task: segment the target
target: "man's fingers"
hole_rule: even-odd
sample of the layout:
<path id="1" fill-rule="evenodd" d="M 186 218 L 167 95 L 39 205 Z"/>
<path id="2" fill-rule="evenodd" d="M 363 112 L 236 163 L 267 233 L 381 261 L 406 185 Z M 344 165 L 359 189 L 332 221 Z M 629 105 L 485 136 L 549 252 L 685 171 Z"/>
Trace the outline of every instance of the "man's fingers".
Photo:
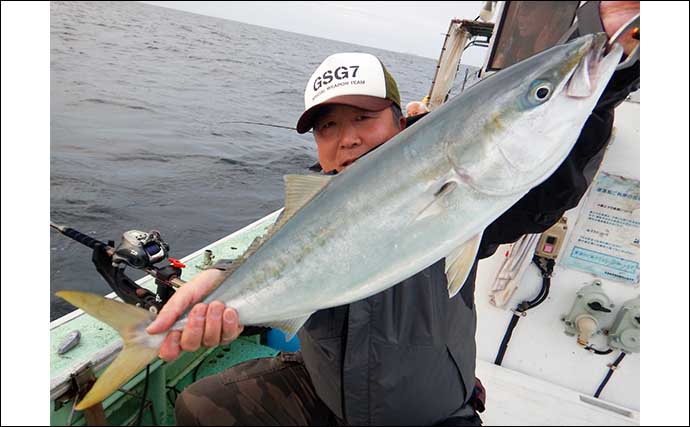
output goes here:
<path id="1" fill-rule="evenodd" d="M 173 331 L 166 336 L 159 352 L 160 358 L 168 362 L 172 361 L 178 357 L 180 353 L 180 343 L 181 331 Z"/>
<path id="2" fill-rule="evenodd" d="M 611 37 L 624 25 L 632 18 L 640 12 L 640 1 L 602 1 L 600 4 L 600 13 L 602 22 L 607 35 Z M 639 44 L 638 40 L 633 39 L 633 32 L 631 28 L 617 40 L 623 46 L 625 55 L 629 55 L 635 47 Z"/>
<path id="3" fill-rule="evenodd" d="M 200 346 L 204 331 L 208 305 L 201 303 L 194 306 L 189 315 L 189 319 L 183 330 L 180 343 L 181 347 L 184 351 L 191 352 L 196 351 Z"/>
<path id="4" fill-rule="evenodd" d="M 243 330 L 243 326 L 239 325 L 237 312 L 231 308 L 226 308 L 223 314 L 223 322 L 221 342 L 222 345 L 226 345 L 236 339 Z"/>
<path id="5" fill-rule="evenodd" d="M 221 337 L 222 321 L 222 317 L 225 306 L 222 302 L 214 301 L 209 304 L 205 325 L 205 329 L 203 337 L 203 343 L 205 347 L 213 347 L 218 345 Z"/>
<path id="6" fill-rule="evenodd" d="M 177 358 L 182 350 L 189 352 L 197 351 L 202 344 L 207 347 L 212 347 L 220 344 L 225 345 L 235 340 L 243 330 L 243 326 L 239 324 L 237 312 L 233 309 L 225 307 L 221 301 L 214 301 L 210 305 L 202 304 L 196 304 L 190 312 L 188 321 L 183 331 L 172 331 L 166 336 L 159 352 L 160 359 L 171 361 Z"/>
<path id="7" fill-rule="evenodd" d="M 154 334 L 161 333 L 169 329 L 176 321 L 194 301 L 192 300 L 193 294 L 188 290 L 182 288 L 173 295 L 163 307 L 152 324 L 147 327 L 146 331 L 150 334 Z"/>
<path id="8" fill-rule="evenodd" d="M 152 334 L 161 333 L 169 329 L 180 316 L 185 313 L 188 307 L 197 302 L 202 300 L 207 294 L 213 290 L 217 282 L 222 279 L 222 271 L 214 269 L 209 269 L 197 275 L 177 291 L 164 306 L 160 313 L 151 325 L 147 329 L 147 333 Z"/>
<path id="9" fill-rule="evenodd" d="M 163 332 L 169 329 L 174 323 L 177 317 L 172 311 L 164 312 L 162 310 L 153 322 L 145 330 L 150 334 L 158 334 Z"/>

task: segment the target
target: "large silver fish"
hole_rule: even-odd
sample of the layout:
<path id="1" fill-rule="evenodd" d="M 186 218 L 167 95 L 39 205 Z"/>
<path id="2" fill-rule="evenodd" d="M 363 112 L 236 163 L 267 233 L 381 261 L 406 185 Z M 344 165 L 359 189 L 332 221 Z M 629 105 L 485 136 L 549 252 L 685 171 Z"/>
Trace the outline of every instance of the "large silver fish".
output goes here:
<path id="1" fill-rule="evenodd" d="M 483 80 L 334 177 L 318 176 L 286 176 L 286 208 L 266 238 L 254 242 L 242 259 L 205 301 L 221 300 L 238 311 L 240 324 L 275 326 L 292 335 L 317 310 L 353 302 L 385 290 L 445 257 L 450 298 L 458 292 L 472 265 L 484 229 L 536 185 L 550 176 L 567 156 L 621 57 L 622 49 L 617 45 L 604 57 L 605 34 L 585 36 L 546 51 Z M 58 295 L 119 330 L 124 340 L 123 350 L 76 409 L 86 408 L 103 400 L 157 356 L 165 334 L 149 335 L 144 331 L 153 319 L 148 311 L 90 294 L 63 290 Z M 181 329 L 187 319 L 181 319 L 172 328 Z"/>

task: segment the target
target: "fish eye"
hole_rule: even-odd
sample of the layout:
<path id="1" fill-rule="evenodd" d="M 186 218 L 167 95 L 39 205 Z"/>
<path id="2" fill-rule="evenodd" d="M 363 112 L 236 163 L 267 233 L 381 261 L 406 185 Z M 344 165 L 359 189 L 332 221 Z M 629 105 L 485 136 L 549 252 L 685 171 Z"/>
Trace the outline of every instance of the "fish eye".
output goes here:
<path id="1" fill-rule="evenodd" d="M 540 82 L 534 86 L 531 92 L 531 96 L 533 100 L 539 103 L 546 101 L 550 97 L 552 90 L 552 85 L 547 82 Z"/>

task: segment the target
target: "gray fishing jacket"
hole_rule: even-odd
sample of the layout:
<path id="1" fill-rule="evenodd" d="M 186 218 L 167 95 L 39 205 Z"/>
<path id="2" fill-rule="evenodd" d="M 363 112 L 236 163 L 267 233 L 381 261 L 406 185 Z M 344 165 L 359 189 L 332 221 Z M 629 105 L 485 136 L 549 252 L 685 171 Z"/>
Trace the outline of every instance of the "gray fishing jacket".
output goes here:
<path id="1" fill-rule="evenodd" d="M 460 294 L 453 299 L 449 298 L 443 260 L 386 291 L 352 304 L 316 312 L 298 333 L 304 361 L 318 395 L 337 416 L 351 425 L 430 425 L 453 416 L 471 415 L 475 413 L 466 403 L 474 386 L 476 315 L 473 302 L 473 292 L 476 264 Z"/>

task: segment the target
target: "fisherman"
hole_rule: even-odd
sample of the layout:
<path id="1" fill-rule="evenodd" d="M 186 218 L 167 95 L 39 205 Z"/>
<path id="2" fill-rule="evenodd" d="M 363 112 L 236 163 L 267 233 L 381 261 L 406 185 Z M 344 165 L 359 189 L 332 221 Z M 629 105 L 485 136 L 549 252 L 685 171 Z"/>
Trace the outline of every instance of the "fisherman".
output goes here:
<path id="1" fill-rule="evenodd" d="M 363 300 L 315 312 L 299 331 L 301 352 L 244 362 L 214 376 L 206 377 L 186 388 L 175 402 L 178 425 L 480 425 L 481 399 L 477 399 L 475 390 L 476 322 L 474 291 L 477 261 L 492 255 L 500 244 L 514 242 L 523 234 L 544 232 L 567 211 L 576 206 L 590 184 L 611 135 L 615 107 L 639 86 L 639 60 L 635 65 L 615 73 L 585 125 L 571 153 L 553 175 L 530 192 L 485 229 L 473 268 L 458 295 L 449 300 L 443 259 L 392 288 Z M 321 172 L 338 174 L 369 152 L 385 143 L 405 128 L 396 81 L 376 56 L 359 53 L 342 53 L 329 56 L 311 76 L 305 92 L 305 110 L 296 125 L 299 133 L 313 129 Z M 176 293 L 147 330 L 151 333 L 165 332 L 186 309 L 193 305 L 185 330 L 169 332 L 159 357 L 173 361 L 181 352 L 231 343 L 243 331 L 234 310 L 217 301 L 208 304 L 196 303 L 211 291 L 211 284 L 223 274 L 218 270 L 210 269 L 197 275 Z M 602 4 L 602 20 L 609 36 L 626 20 L 612 26 Z M 344 76 L 337 82 L 333 75 Z"/>
<path id="2" fill-rule="evenodd" d="M 406 105 L 406 117 L 411 117 L 430 112 L 426 105 L 422 102 L 418 101 L 412 101 Z"/>

